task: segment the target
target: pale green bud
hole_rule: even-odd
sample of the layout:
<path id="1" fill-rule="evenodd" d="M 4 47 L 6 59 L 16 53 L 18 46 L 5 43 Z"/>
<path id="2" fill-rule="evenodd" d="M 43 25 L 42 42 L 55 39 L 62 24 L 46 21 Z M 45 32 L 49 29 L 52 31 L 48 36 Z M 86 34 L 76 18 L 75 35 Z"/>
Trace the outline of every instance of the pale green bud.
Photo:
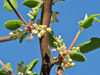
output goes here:
<path id="1" fill-rule="evenodd" d="M 71 63 L 71 67 L 74 67 L 75 65 L 75 63 Z"/>
<path id="2" fill-rule="evenodd" d="M 72 50 L 75 50 L 76 48 L 77 47 L 73 47 Z"/>
<path id="3" fill-rule="evenodd" d="M 31 19 L 34 19 L 33 15 L 32 17 L 31 15 Z"/>
<path id="4" fill-rule="evenodd" d="M 32 14 L 32 11 L 30 11 L 28 12 Z"/>
<path id="5" fill-rule="evenodd" d="M 76 49 L 79 53 L 80 51 L 80 47 L 76 47 Z"/>
<path id="6" fill-rule="evenodd" d="M 48 30 L 50 33 L 51 29 L 52 28 L 47 28 L 47 32 Z"/>
<path id="7" fill-rule="evenodd" d="M 19 28 L 18 27 L 17 32 L 22 32 L 22 30 L 23 29 Z"/>
<path id="8" fill-rule="evenodd" d="M 63 43 L 63 39 L 61 39 L 61 43 Z"/>
<path id="9" fill-rule="evenodd" d="M 9 34 L 12 38 L 13 36 L 13 32 L 10 32 Z"/>

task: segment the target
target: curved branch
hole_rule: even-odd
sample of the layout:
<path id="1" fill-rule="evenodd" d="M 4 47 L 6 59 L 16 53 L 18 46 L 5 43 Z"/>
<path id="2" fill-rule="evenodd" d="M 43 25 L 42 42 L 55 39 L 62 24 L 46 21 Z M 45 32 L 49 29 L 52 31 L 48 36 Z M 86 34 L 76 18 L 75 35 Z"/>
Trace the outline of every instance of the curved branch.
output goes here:
<path id="1" fill-rule="evenodd" d="M 29 25 L 27 23 L 16 10 L 12 4 L 11 4 L 10 0 L 7 0 L 8 3 L 16 14 L 21 21 L 24 22 L 25 25 Z"/>

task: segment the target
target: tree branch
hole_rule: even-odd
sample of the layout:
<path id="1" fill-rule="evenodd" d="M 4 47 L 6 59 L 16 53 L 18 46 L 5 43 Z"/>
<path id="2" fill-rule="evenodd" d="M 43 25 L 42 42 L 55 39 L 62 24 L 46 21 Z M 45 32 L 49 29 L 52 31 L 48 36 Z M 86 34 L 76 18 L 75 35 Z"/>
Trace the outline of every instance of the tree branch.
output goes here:
<path id="1" fill-rule="evenodd" d="M 72 43 L 68 49 L 67 50 L 67 51 L 71 49 L 72 49 L 72 48 L 79 36 L 83 28 L 82 26 L 76 35 Z"/>
<path id="2" fill-rule="evenodd" d="M 42 58 L 42 64 L 41 71 L 40 75 L 49 75 L 52 65 L 52 63 L 51 65 L 52 60 L 50 52 L 49 38 L 49 32 L 46 32 L 46 36 L 45 34 L 42 38 L 39 39 L 40 41 L 41 54 Z M 44 0 L 44 2 L 41 15 L 41 23 L 39 24 L 43 25 L 47 25 L 48 28 L 50 24 L 51 15 L 52 11 L 52 0 Z"/>
<path id="3" fill-rule="evenodd" d="M 12 4 L 11 4 L 10 0 L 7 0 L 7 1 L 13 10 L 21 21 L 24 22 L 25 25 L 29 25 L 27 23 L 16 10 Z"/>
<path id="4" fill-rule="evenodd" d="M 10 36 L 6 36 L 4 37 L 0 37 L 0 42 L 3 42 L 12 40 L 14 39 Z"/>

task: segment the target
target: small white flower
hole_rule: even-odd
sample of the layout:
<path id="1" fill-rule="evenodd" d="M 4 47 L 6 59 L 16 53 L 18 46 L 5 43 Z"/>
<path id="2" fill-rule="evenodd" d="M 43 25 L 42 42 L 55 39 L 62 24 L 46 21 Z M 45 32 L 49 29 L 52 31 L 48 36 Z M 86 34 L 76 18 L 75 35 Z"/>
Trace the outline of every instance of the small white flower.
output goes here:
<path id="1" fill-rule="evenodd" d="M 33 25 L 36 29 L 38 27 L 37 23 L 34 23 Z"/>
<path id="2" fill-rule="evenodd" d="M 65 47 L 67 46 L 63 45 L 61 46 L 61 50 L 63 50 L 67 48 Z"/>
<path id="3" fill-rule="evenodd" d="M 75 63 L 71 63 L 71 66 L 74 67 L 75 65 Z"/>
<path id="4" fill-rule="evenodd" d="M 43 35 L 46 31 L 45 30 L 41 30 L 40 34 Z"/>
<path id="5" fill-rule="evenodd" d="M 34 19 L 33 15 L 32 17 L 31 15 L 31 19 Z"/>
<path id="6" fill-rule="evenodd" d="M 31 74 L 32 72 L 33 71 L 28 71 L 28 74 Z"/>
<path id="7" fill-rule="evenodd" d="M 39 29 L 42 29 L 42 25 L 39 25 Z"/>
<path id="8" fill-rule="evenodd" d="M 57 50 L 61 51 L 60 50 L 62 49 L 58 47 L 57 46 Z"/>
<path id="9" fill-rule="evenodd" d="M 55 42 L 53 42 L 55 46 L 57 46 L 57 42 L 53 41 Z"/>
<path id="10" fill-rule="evenodd" d="M 38 38 L 41 38 L 43 36 L 39 33 L 37 34 Z"/>
<path id="11" fill-rule="evenodd" d="M 35 29 L 33 30 L 32 31 L 33 34 L 37 34 L 38 32 L 39 31 Z"/>
<path id="12" fill-rule="evenodd" d="M 62 50 L 62 53 L 67 53 L 67 50 Z"/>
<path id="13" fill-rule="evenodd" d="M 47 32 L 48 30 L 50 33 L 51 29 L 52 28 L 47 28 Z"/>
<path id="14" fill-rule="evenodd" d="M 69 60 L 67 61 L 72 62 L 72 59 L 70 58 L 67 59 Z"/>
<path id="15" fill-rule="evenodd" d="M 45 29 L 46 29 L 47 25 L 42 25 L 42 28 Z"/>

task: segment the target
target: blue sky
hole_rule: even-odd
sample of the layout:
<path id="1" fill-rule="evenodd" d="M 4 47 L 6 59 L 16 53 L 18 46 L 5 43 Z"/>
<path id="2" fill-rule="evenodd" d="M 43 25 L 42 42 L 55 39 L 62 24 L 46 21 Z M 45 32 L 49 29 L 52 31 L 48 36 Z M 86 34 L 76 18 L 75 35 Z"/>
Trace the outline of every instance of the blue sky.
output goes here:
<path id="1" fill-rule="evenodd" d="M 67 0 L 63 2 L 59 2 L 54 5 L 52 9 L 54 11 L 59 11 L 60 13 L 61 14 L 56 17 L 59 19 L 59 23 L 52 23 L 52 30 L 54 30 L 54 35 L 57 36 L 62 35 L 62 37 L 67 47 L 69 47 L 74 38 L 80 27 L 79 26 L 78 21 L 83 20 L 86 13 L 87 13 L 89 17 L 90 15 L 95 14 L 100 14 L 100 0 Z M 24 61 L 24 65 L 28 65 L 31 61 L 38 58 L 39 60 L 38 64 L 36 66 L 33 71 L 34 72 L 40 73 L 41 65 L 41 55 L 40 51 L 39 40 L 36 35 L 35 37 L 34 35 L 34 40 L 30 42 L 24 39 L 24 40 L 21 45 L 19 42 L 19 39 L 15 41 L 11 41 L 5 42 L 0 43 L 0 60 L 2 60 L 4 64 L 10 62 L 13 70 L 13 74 L 14 72 L 15 74 L 16 75 L 18 74 L 15 72 L 15 70 L 17 67 L 17 63 Z M 88 53 L 84 54 L 87 60 L 87 61 L 80 63 L 82 62 L 75 62 L 75 67 L 71 67 L 70 69 L 66 69 L 63 73 L 63 75 L 96 75 L 100 75 L 100 59 L 99 61 L 100 53 L 100 49 L 97 49 L 93 51 Z M 6 11 L 3 7 L 4 3 L 3 0 L 0 0 L 0 37 L 4 36 L 8 36 L 11 31 L 7 29 L 5 29 L 4 24 L 6 21 L 11 20 L 19 20 L 16 15 L 15 15 L 13 11 L 11 12 Z M 76 47 L 77 46 L 82 43 L 86 42 L 86 41 L 90 40 L 91 37 L 99 37 L 100 39 L 100 23 L 99 23 L 95 21 L 92 23 L 95 24 L 91 27 L 87 29 L 83 29 L 83 30 L 79 37 L 74 46 Z M 22 2 L 25 0 L 17 0 L 18 4 L 18 8 L 17 10 L 27 22 L 28 24 L 30 18 L 26 15 L 31 9 L 27 7 L 22 5 Z M 56 70 L 57 66 L 54 66 L 51 71 L 50 75 L 56 75 L 55 68 Z M 54 57 L 58 55 L 57 52 L 51 52 L 53 58 Z M 41 11 L 38 12 L 39 16 L 36 18 L 40 18 L 40 15 Z M 100 17 L 98 17 L 99 18 L 100 20 Z M 0 68 L 2 67 L 1 65 Z"/>

